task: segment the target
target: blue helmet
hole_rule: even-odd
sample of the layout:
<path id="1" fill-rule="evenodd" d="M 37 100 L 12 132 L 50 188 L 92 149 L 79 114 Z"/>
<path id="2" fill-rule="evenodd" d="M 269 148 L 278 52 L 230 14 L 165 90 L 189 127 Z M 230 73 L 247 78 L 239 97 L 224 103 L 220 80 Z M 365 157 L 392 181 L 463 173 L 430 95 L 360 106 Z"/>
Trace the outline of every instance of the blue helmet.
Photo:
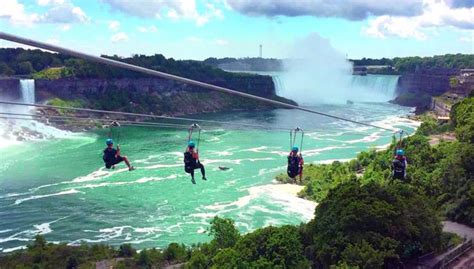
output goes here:
<path id="1" fill-rule="evenodd" d="M 396 155 L 400 156 L 404 156 L 405 152 L 403 149 L 399 149 L 397 150 L 396 151 Z"/>
<path id="2" fill-rule="evenodd" d="M 292 149 L 292 151 L 297 152 L 299 151 L 299 148 L 297 146 L 293 146 Z"/>
<path id="3" fill-rule="evenodd" d="M 195 147 L 195 142 L 193 141 L 189 141 L 188 143 L 188 147 L 193 148 Z"/>
<path id="4" fill-rule="evenodd" d="M 109 138 L 109 139 L 106 140 L 106 145 L 113 145 L 113 140 Z"/>

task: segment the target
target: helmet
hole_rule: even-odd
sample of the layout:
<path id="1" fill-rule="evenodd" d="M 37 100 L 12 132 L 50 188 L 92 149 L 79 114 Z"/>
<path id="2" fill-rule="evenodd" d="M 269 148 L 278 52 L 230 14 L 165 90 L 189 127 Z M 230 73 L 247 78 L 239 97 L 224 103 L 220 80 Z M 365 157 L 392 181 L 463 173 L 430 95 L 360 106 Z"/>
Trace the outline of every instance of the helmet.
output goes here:
<path id="1" fill-rule="evenodd" d="M 188 143 L 188 147 L 193 148 L 195 147 L 195 142 L 193 141 L 189 141 Z"/>
<path id="2" fill-rule="evenodd" d="M 293 146 L 292 149 L 292 151 L 297 152 L 299 151 L 299 148 L 295 146 Z"/>
<path id="3" fill-rule="evenodd" d="M 108 145 L 112 145 L 113 144 L 113 140 L 109 138 L 109 139 L 106 140 L 106 144 Z"/>
<path id="4" fill-rule="evenodd" d="M 404 156 L 405 152 L 403 149 L 399 149 L 397 150 L 396 151 L 396 155 L 400 156 Z"/>

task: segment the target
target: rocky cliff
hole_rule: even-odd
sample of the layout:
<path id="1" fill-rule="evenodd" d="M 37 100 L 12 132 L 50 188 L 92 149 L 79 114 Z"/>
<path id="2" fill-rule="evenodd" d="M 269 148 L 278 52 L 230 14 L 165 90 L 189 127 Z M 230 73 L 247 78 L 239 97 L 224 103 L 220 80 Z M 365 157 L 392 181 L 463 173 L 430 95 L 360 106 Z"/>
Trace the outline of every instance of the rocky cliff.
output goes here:
<path id="1" fill-rule="evenodd" d="M 110 110 L 116 110 L 143 113 L 178 115 L 223 111 L 273 108 L 271 106 L 254 101 L 212 91 L 178 82 L 156 78 L 147 78 L 129 79 L 73 79 L 35 80 L 36 94 L 37 103 L 55 97 L 65 100 L 79 100 L 87 107 Z M 215 85 L 226 87 L 252 94 L 291 103 L 292 101 L 276 96 L 273 82 L 270 76 L 250 76 L 222 80 L 206 81 Z"/>
<path id="2" fill-rule="evenodd" d="M 399 78 L 397 88 L 397 97 L 393 102 L 401 105 L 410 106 L 416 106 L 418 111 L 420 112 L 430 108 L 431 104 L 431 96 L 438 96 L 446 92 L 450 89 L 450 78 L 458 74 L 460 70 L 454 69 L 430 69 L 428 70 L 419 70 L 416 72 L 402 74 Z"/>
<path id="3" fill-rule="evenodd" d="M 0 100 L 17 100 L 21 97 L 21 93 L 19 89 L 20 85 L 20 84 L 18 79 L 0 79 Z"/>

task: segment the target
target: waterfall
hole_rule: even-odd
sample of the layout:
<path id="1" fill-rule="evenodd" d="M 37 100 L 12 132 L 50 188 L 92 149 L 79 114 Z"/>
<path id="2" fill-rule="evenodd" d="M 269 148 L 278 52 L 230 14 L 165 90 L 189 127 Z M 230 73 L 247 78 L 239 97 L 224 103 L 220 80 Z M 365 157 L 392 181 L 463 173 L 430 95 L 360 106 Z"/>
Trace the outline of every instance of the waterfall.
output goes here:
<path id="1" fill-rule="evenodd" d="M 25 141 L 58 137 L 69 137 L 69 132 L 59 130 L 51 126 L 49 126 L 35 120 L 26 120 L 14 119 L 0 118 L 0 148 L 18 144 L 21 141 Z M 14 101 L 31 104 L 35 104 L 35 81 L 32 79 L 21 79 L 19 85 L 20 97 Z M 33 114 L 33 110 L 31 107 L 11 105 L 2 105 L 0 108 L 0 112 L 26 114 Z M 0 96 L 0 100 L 6 100 L 11 101 L 11 99 Z M 30 118 L 27 116 L 20 116 L 23 118 Z"/>
<path id="2" fill-rule="evenodd" d="M 386 102 L 396 98 L 396 89 L 399 77 L 392 75 L 373 75 L 369 74 L 365 76 L 353 76 L 349 75 L 347 81 L 341 80 L 341 85 L 328 85 L 321 81 L 314 81 L 304 85 L 304 90 L 298 90 L 302 86 L 294 79 L 288 79 L 288 75 L 283 72 L 278 74 L 272 74 L 272 77 L 276 93 L 281 96 L 292 99 L 302 104 L 312 104 L 314 100 L 322 100 L 321 103 L 335 103 L 344 104 L 349 100 L 357 102 Z M 322 88 L 322 91 L 317 91 L 316 88 Z"/>
<path id="3" fill-rule="evenodd" d="M 396 88 L 398 81 L 399 76 L 389 75 L 372 75 L 371 74 L 364 76 L 352 76 L 352 87 L 355 89 L 365 89 L 369 93 L 374 94 L 379 97 L 377 99 L 382 101 L 386 101 L 391 100 L 396 97 Z"/>
<path id="4" fill-rule="evenodd" d="M 272 79 L 274 84 L 275 89 L 275 93 L 278 95 L 281 95 L 283 89 L 283 85 L 282 84 L 279 76 L 275 74 L 276 75 L 272 75 Z"/>
<path id="5" fill-rule="evenodd" d="M 30 104 L 34 104 L 35 102 L 35 81 L 32 79 L 23 79 L 21 80 L 20 81 L 20 87 L 21 95 L 22 99 L 21 102 Z"/>

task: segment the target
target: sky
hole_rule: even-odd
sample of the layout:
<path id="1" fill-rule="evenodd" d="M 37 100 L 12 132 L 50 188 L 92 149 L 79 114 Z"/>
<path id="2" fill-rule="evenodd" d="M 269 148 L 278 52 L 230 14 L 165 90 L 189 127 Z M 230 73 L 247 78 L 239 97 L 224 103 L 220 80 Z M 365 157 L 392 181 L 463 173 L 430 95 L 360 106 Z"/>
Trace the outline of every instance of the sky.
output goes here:
<path id="1" fill-rule="evenodd" d="M 98 55 L 105 54 L 127 57 L 136 54 L 160 54 L 177 59 L 193 59 L 200 60 L 210 57 L 259 57 L 259 44 L 263 45 L 263 58 L 285 58 L 298 41 L 314 33 L 328 40 L 335 49 L 353 59 L 365 57 L 372 58 L 412 56 L 429 56 L 450 53 L 474 54 L 474 0 L 262 0 L 0 0 L 0 31 Z M 5 41 L 0 41 L 0 47 L 17 47 L 18 45 Z"/>

